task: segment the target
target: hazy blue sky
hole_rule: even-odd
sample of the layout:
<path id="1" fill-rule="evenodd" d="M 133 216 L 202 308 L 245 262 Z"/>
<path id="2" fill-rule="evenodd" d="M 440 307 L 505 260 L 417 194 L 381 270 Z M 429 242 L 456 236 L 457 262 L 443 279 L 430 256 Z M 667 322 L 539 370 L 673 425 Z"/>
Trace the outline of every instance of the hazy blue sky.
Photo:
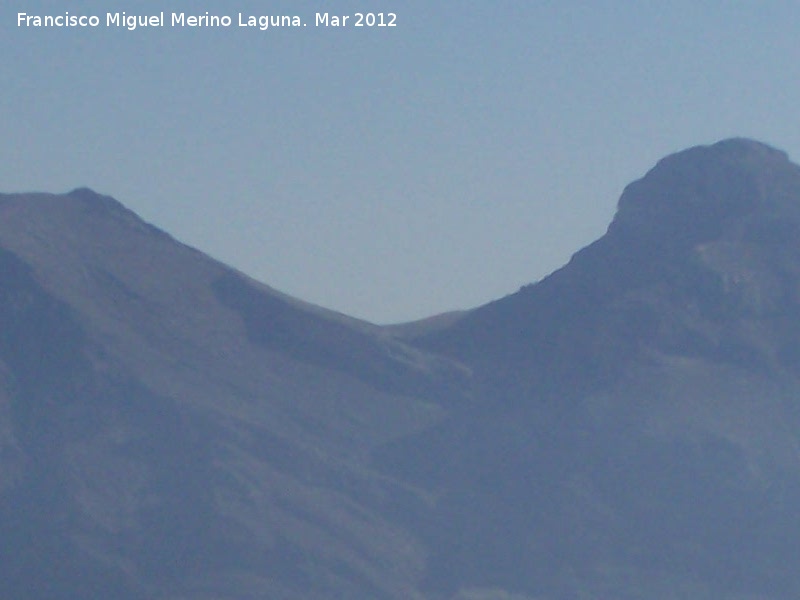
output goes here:
<path id="1" fill-rule="evenodd" d="M 551 2 L 303 1 L 4 0 L 0 9 L 0 191 L 67 191 L 81 185 L 111 195 L 174 236 L 283 291 L 330 308 L 378 322 L 402 321 L 481 304 L 543 277 L 605 231 L 623 187 L 671 151 L 736 135 L 758 138 L 800 157 L 800 4 L 794 1 Z M 178 12 L 228 14 L 235 25 L 226 29 L 18 28 L 19 11 L 31 14 L 92 14 Z M 316 13 L 396 12 L 397 28 L 326 29 L 313 27 Z M 309 27 L 261 31 L 235 26 L 238 14 L 298 14 Z"/>

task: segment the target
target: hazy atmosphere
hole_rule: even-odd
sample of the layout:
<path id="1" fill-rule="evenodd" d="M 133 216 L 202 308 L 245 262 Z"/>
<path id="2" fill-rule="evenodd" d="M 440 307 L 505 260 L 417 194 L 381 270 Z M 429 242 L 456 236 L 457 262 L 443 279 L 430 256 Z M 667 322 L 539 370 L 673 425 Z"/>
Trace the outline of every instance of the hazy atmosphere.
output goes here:
<path id="1" fill-rule="evenodd" d="M 800 141 L 797 124 L 800 6 L 796 3 L 492 3 L 212 1 L 8 1 L 1 7 L 0 236 L 0 599 L 220 600 L 361 598 L 379 600 L 798 600 L 800 593 Z"/>
<path id="2" fill-rule="evenodd" d="M 0 8 L 0 77 L 5 82 L 0 119 L 0 191 L 66 191 L 83 185 L 113 197 L 172 235 L 280 290 L 318 304 L 379 323 L 398 322 L 485 303 L 544 276 L 605 231 L 623 188 L 669 152 L 734 136 L 754 137 L 787 151 L 793 160 L 800 158 L 800 135 L 795 125 L 800 89 L 800 8 L 795 2 L 677 2 L 648 4 L 620 2 L 464 2 L 453 5 L 416 1 L 310 2 L 60 1 L 10 0 Z M 232 16 L 232 27 L 108 27 L 104 20 L 110 10 L 140 15 L 179 12 Z M 314 26 L 319 9 L 333 14 L 396 13 L 396 27 Z M 100 15 L 100 27 L 20 27 L 19 14 Z M 239 15 L 296 14 L 308 27 L 238 27 Z"/>

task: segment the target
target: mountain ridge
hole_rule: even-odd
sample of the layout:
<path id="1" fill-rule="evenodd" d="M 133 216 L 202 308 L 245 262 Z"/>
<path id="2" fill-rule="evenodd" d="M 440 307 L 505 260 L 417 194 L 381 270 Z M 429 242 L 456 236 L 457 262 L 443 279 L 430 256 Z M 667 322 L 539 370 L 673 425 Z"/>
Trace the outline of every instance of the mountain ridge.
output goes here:
<path id="1" fill-rule="evenodd" d="M 0 196 L 0 243 L 3 249 L 2 368 L 0 472 L 14 474 L 2 477 L 2 537 L 7 540 L 0 596 L 13 597 L 85 597 L 101 591 L 112 597 L 326 597 L 329 585 L 342 591 L 368 590 L 373 597 L 415 597 L 410 581 L 419 559 L 413 540 L 378 512 L 382 494 L 390 492 L 417 503 L 415 489 L 376 472 L 367 459 L 372 447 L 435 420 L 442 408 L 432 401 L 437 369 L 447 366 L 366 327 L 352 326 L 292 302 L 148 225 L 115 202 L 85 190 L 67 195 Z M 263 303 L 267 314 L 281 315 L 283 332 L 278 348 L 260 343 L 268 323 L 252 322 L 236 302 Z M 338 364 L 326 348 L 346 339 L 355 358 Z M 312 567 L 292 564 L 292 555 L 307 555 Z M 218 281 L 228 281 L 227 295 L 214 288 Z M 411 386 L 429 399 L 406 393 Z M 327 538 L 329 549 L 314 543 Z"/>
<path id="2" fill-rule="evenodd" d="M 172 239 L 112 199 L 82 187 L 67 194 L 0 194 L 0 539 L 0 596 L 64 599 L 75 597 L 248 599 L 357 597 L 432 600 L 509 600 L 718 598 L 788 600 L 800 593 L 797 504 L 800 500 L 800 404 L 800 169 L 782 152 L 751 140 L 733 139 L 667 156 L 624 191 L 607 233 L 545 279 L 487 305 L 417 323 L 382 328 L 291 298 Z"/>
<path id="3" fill-rule="evenodd" d="M 752 308 L 791 293 L 775 281 L 760 281 L 757 270 L 767 271 L 769 259 L 781 260 L 781 267 L 788 272 L 797 256 L 795 231 L 800 232 L 800 203 L 786 204 L 784 197 L 800 197 L 800 168 L 788 162 L 786 154 L 750 140 L 735 139 L 704 147 L 696 147 L 661 160 L 644 178 L 627 186 L 620 199 L 618 212 L 604 236 L 575 254 L 567 265 L 535 284 L 522 287 L 520 291 L 473 310 L 450 330 L 421 339 L 422 345 L 463 357 L 468 346 L 456 338 L 458 329 L 473 331 L 464 336 L 479 340 L 478 329 L 490 336 L 496 327 L 504 328 L 500 338 L 511 340 L 518 324 L 532 336 L 562 335 L 559 319 L 589 319 L 599 306 L 628 302 L 628 312 L 617 317 L 616 327 L 642 326 L 630 336 L 647 335 L 647 299 L 641 298 L 625 300 L 625 294 L 646 294 L 645 289 L 666 285 L 692 303 L 714 302 L 717 311 L 738 292 L 742 310 L 749 301 Z M 777 172 L 779 185 L 770 188 L 751 174 L 753 160 L 760 172 Z M 730 168 L 739 175 L 732 182 L 737 201 L 720 189 Z M 486 345 L 503 347 L 504 341 L 482 339 L 476 350 Z M 505 358 L 523 351 L 512 343 L 505 351 Z M 559 316 L 570 302 L 574 305 L 572 316 Z M 724 229 L 714 230 L 702 222 L 705 217 Z M 507 324 L 493 321 L 493 314 L 503 314 Z M 704 189 L 718 190 L 709 199 Z M 661 226 L 673 235 L 658 233 Z M 564 293 L 562 300 L 549 296 Z M 791 256 L 777 256 L 782 252 L 791 252 Z M 783 241 L 780 252 L 774 246 Z M 746 289 L 750 283 L 758 289 Z M 522 337 L 518 344 L 528 344 Z"/>
<path id="4" fill-rule="evenodd" d="M 448 328 L 414 339 L 421 347 L 459 359 L 472 369 L 478 391 L 473 408 L 386 452 L 385 461 L 405 476 L 448 491 L 433 520 L 446 523 L 461 534 L 438 530 L 430 544 L 442 549 L 432 560 L 431 572 L 450 573 L 449 584 L 438 578 L 438 590 L 489 582 L 505 590 L 534 590 L 543 597 L 670 597 L 657 581 L 664 576 L 690 597 L 790 598 L 800 587 L 787 568 L 798 559 L 779 530 L 798 532 L 798 521 L 776 502 L 776 495 L 795 498 L 798 479 L 796 456 L 800 375 L 796 358 L 800 340 L 800 270 L 800 169 L 781 152 L 751 140 L 734 139 L 677 153 L 662 160 L 640 180 L 627 186 L 608 232 L 542 281 L 475 309 Z M 464 517 L 503 513 L 494 535 Z M 633 578 L 625 585 L 608 574 L 620 567 Z M 582 573 L 571 586 L 561 571 Z M 538 515 L 525 510 L 525 501 L 535 504 Z M 424 456 L 436 457 L 419 470 Z M 701 555 L 704 567 L 693 572 Z"/>

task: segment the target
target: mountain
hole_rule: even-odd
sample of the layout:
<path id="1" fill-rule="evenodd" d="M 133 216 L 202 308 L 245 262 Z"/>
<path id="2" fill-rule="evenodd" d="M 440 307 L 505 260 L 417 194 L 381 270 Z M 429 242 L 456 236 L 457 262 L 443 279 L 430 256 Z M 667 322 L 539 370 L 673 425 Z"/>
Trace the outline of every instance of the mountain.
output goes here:
<path id="1" fill-rule="evenodd" d="M 534 370 L 542 388 L 551 378 L 562 395 L 563 370 L 574 371 L 575 385 L 614 379 L 629 360 L 645 351 L 711 357 L 730 362 L 783 364 L 791 361 L 797 333 L 792 327 L 798 268 L 797 238 L 800 225 L 800 179 L 797 167 L 788 161 L 786 154 L 754 142 L 734 138 L 709 147 L 699 147 L 665 158 L 642 179 L 628 186 L 620 199 L 618 211 L 605 236 L 573 256 L 571 262 L 539 283 L 476 310 L 444 332 L 432 336 L 422 344 L 487 367 L 487 374 L 503 363 L 514 369 Z M 744 324 L 764 326 L 783 318 L 774 336 L 761 329 L 775 347 L 762 348 Z"/>
<path id="2" fill-rule="evenodd" d="M 478 400 L 473 407 L 387 454 L 387 464 L 444 494 L 431 521 L 448 525 L 432 532 L 429 543 L 440 550 L 431 560 L 432 589 L 452 591 L 467 584 L 531 594 L 537 598 L 792 598 L 800 594 L 800 554 L 792 541 L 800 536 L 800 520 L 791 507 L 800 502 L 800 403 L 800 169 L 781 152 L 751 140 L 734 139 L 670 155 L 623 191 L 614 220 L 602 238 L 575 254 L 568 264 L 540 282 L 473 311 L 447 329 L 417 338 L 419 346 L 460 359 L 473 370 Z M 417 465 L 424 455 L 435 457 L 420 476 Z"/>
<path id="3" fill-rule="evenodd" d="M 799 596 L 800 478 L 800 170 L 784 153 L 752 140 L 733 139 L 673 154 L 625 189 L 608 232 L 547 278 L 488 305 L 411 324 L 379 327 L 291 298 L 176 241 L 111 199 L 84 188 L 65 194 L 0 194 L 0 590 L 2 598 L 245 599 L 354 598 L 452 600 L 673 599 L 787 600 Z"/>
<path id="4" fill-rule="evenodd" d="M 465 378 L 458 367 L 393 340 L 374 326 L 292 300 L 183 245 L 143 221 L 112 199 L 82 188 L 65 195 L 29 194 L 0 196 L 0 537 L 0 596 L 7 598 L 327 598 L 331 596 L 398 598 L 417 597 L 412 586 L 425 556 L 417 541 L 386 517 L 397 497 L 417 502 L 416 491 L 370 467 L 371 450 L 436 420 L 443 409 L 440 398 L 457 398 Z"/>

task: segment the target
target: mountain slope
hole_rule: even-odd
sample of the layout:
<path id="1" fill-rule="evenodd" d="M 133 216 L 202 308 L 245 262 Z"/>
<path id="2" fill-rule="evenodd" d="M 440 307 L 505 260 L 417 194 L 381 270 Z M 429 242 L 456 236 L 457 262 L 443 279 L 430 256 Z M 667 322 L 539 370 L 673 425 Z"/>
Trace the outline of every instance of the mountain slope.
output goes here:
<path id="1" fill-rule="evenodd" d="M 552 275 L 501 300 L 466 312 L 395 327 L 378 327 L 289 298 L 173 240 L 114 201 L 84 189 L 65 194 L 0 195 L 0 540 L 0 596 L 14 598 L 415 598 L 433 600 L 691 599 L 788 600 L 799 596 L 800 478 L 800 169 L 781 152 L 751 140 L 735 139 L 670 155 L 624 192 L 608 232 Z"/>
<path id="2" fill-rule="evenodd" d="M 463 360 L 475 373 L 477 404 L 424 434 L 404 441 L 385 454 L 386 465 L 442 495 L 432 522 L 428 544 L 439 549 L 428 572 L 428 589 L 450 594 L 469 586 L 552 598 L 793 598 L 800 593 L 795 567 L 800 556 L 791 540 L 800 535 L 800 520 L 790 508 L 800 502 L 800 362 L 800 169 L 781 152 L 751 140 L 734 139 L 668 156 L 622 194 L 615 218 L 604 237 L 576 254 L 567 265 L 537 284 L 473 311 L 447 329 L 417 338 L 418 345 Z M 436 457 L 423 472 L 417 467 L 423 456 Z"/>
<path id="3" fill-rule="evenodd" d="M 574 367 L 580 378 L 614 376 L 615 366 L 646 348 L 668 353 L 712 355 L 716 351 L 766 353 L 745 339 L 744 324 L 757 322 L 762 327 L 779 320 L 775 334 L 786 333 L 785 343 L 775 338 L 771 357 L 761 356 L 761 360 L 788 362 L 796 330 L 785 331 L 785 325 L 792 323 L 797 304 L 798 259 L 800 255 L 800 170 L 782 153 L 755 142 L 735 139 L 686 151 L 662 160 L 645 178 L 628 186 L 620 199 L 619 210 L 606 235 L 574 256 L 570 263 L 537 284 L 475 310 L 448 330 L 427 337 L 422 344 L 493 368 L 503 362 L 549 372 Z M 568 354 L 572 367 L 552 363 Z M 741 360 L 749 364 L 756 356 L 742 355 Z"/>
<path id="4" fill-rule="evenodd" d="M 0 566 L 0 593 L 3 597 L 228 598 L 303 598 L 345 596 L 414 597 L 413 584 L 425 554 L 419 544 L 382 514 L 399 496 L 417 502 L 415 491 L 376 472 L 369 464 L 371 449 L 438 419 L 445 390 L 459 389 L 462 374 L 448 363 L 398 343 L 374 328 L 295 302 L 192 250 L 143 222 L 115 201 L 85 189 L 65 195 L 0 195 L 0 511 L 0 537 L 5 541 Z"/>

